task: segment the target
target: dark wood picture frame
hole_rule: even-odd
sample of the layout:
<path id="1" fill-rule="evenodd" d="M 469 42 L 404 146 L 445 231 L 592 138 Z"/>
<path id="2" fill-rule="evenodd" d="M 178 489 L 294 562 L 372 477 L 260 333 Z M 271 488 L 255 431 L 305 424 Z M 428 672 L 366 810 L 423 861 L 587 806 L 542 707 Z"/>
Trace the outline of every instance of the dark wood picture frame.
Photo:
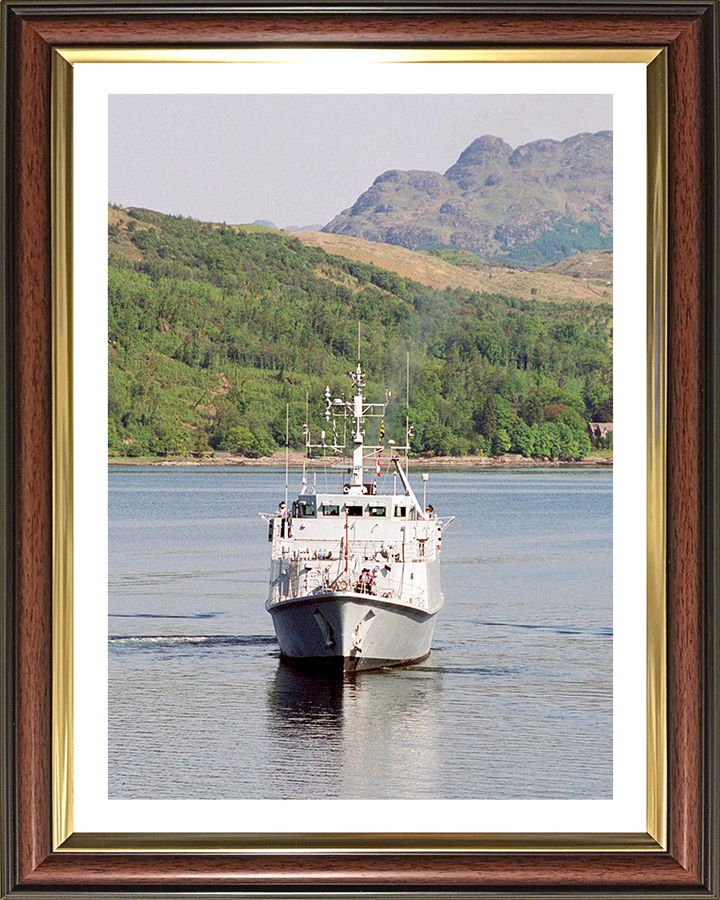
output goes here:
<path id="1" fill-rule="evenodd" d="M 548 1 L 350 4 L 231 2 L 86 2 L 6 0 L 2 8 L 2 290 L 2 630 L 3 664 L 2 763 L 2 896 L 324 896 L 563 895 L 720 896 L 718 813 L 718 619 L 717 614 L 718 330 L 718 3 L 714 0 L 552 2 Z M 51 761 L 52 434 L 51 181 L 51 56 L 53 47 L 224 45 L 243 46 L 328 46 L 501 47 L 545 46 L 666 47 L 668 52 L 669 113 L 667 542 L 668 644 L 668 850 L 622 852 L 477 852 L 255 853 L 53 852 Z"/>

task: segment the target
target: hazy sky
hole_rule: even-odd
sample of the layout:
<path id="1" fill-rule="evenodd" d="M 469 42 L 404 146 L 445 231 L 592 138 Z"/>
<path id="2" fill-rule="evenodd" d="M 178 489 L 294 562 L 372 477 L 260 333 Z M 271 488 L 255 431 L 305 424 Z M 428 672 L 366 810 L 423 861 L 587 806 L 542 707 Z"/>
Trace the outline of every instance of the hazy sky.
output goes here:
<path id="1" fill-rule="evenodd" d="M 109 98 L 109 201 L 126 206 L 140 206 L 166 213 L 187 215 L 202 220 L 244 224 L 259 219 L 271 220 L 279 226 L 325 224 L 350 205 L 387 169 L 447 170 L 471 141 L 485 133 L 501 137 L 513 147 L 541 138 L 563 139 L 578 132 L 612 130 L 612 96 L 604 95 L 114 95 Z"/>

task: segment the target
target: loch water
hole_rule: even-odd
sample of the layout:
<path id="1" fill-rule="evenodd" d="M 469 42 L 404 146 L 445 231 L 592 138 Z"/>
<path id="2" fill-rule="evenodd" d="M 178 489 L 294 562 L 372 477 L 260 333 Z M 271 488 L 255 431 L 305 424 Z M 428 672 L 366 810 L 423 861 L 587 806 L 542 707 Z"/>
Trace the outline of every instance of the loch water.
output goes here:
<path id="1" fill-rule="evenodd" d="M 431 472 L 427 488 L 437 515 L 457 517 L 444 534 L 442 557 L 444 607 L 438 617 L 431 656 L 418 665 L 339 678 L 299 673 L 281 663 L 269 613 L 265 612 L 270 546 L 259 512 L 273 512 L 284 495 L 285 471 L 258 467 L 109 467 L 109 798 L 344 799 L 610 799 L 612 792 L 612 471 L 585 469 L 504 469 Z M 290 471 L 291 498 L 300 484 L 300 473 Z M 422 498 L 420 474 L 410 478 Z M 317 489 L 324 489 L 326 475 L 317 473 Z"/>

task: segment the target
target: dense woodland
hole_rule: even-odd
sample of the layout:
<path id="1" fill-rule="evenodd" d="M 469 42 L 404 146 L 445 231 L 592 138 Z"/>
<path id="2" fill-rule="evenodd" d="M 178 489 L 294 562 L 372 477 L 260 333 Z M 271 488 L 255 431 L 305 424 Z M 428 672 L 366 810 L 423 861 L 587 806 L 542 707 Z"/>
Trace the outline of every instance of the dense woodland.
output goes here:
<path id="1" fill-rule="evenodd" d="M 521 453 L 525 456 L 578 459 L 590 452 L 587 421 L 612 421 L 612 306 L 568 305 L 525 301 L 464 290 L 435 291 L 386 271 L 304 246 L 292 236 L 268 230 L 220 226 L 138 210 L 111 209 L 109 231 L 109 455 L 147 457 L 225 450 L 251 456 L 267 455 L 285 443 L 286 404 L 290 407 L 290 446 L 301 450 L 307 397 L 314 436 L 324 427 L 323 391 L 328 384 L 334 396 L 351 393 L 347 373 L 356 365 L 358 321 L 361 326 L 361 361 L 368 374 L 367 399 L 382 400 L 386 389 L 392 391 L 384 438 L 404 442 L 406 352 L 410 354 L 410 401 L 414 451 L 419 454 Z M 376 442 L 378 422 L 369 423 L 365 442 Z"/>

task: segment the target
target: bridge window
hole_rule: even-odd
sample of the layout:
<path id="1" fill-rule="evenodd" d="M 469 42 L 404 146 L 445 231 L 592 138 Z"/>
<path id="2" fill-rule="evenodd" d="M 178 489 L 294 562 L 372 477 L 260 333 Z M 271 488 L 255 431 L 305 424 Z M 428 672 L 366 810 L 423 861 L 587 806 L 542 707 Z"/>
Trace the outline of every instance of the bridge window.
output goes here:
<path id="1" fill-rule="evenodd" d="M 385 517 L 386 513 L 386 508 L 383 506 L 369 506 L 369 513 L 370 517 Z"/>
<path id="2" fill-rule="evenodd" d="M 363 507 L 360 505 L 347 505 L 346 507 L 347 515 L 350 517 L 361 517 L 363 514 Z"/>
<path id="3" fill-rule="evenodd" d="M 406 506 L 396 506 L 394 516 L 400 518 L 404 518 L 406 515 Z"/>
<path id="4" fill-rule="evenodd" d="M 316 507 L 314 501 L 299 501 L 298 505 L 299 509 L 298 514 L 299 518 L 308 517 L 316 517 Z"/>
<path id="5" fill-rule="evenodd" d="M 327 504 L 323 504 L 322 508 L 322 512 L 324 516 L 339 516 L 339 505 Z"/>

